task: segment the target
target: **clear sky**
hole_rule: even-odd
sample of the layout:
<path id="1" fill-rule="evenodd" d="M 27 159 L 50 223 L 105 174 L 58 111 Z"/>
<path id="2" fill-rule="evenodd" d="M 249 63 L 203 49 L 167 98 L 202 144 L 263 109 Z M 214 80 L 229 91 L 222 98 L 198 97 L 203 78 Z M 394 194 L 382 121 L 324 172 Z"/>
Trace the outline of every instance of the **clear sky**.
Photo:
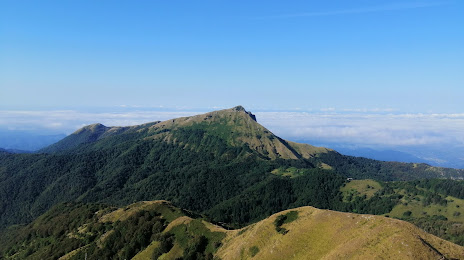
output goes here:
<path id="1" fill-rule="evenodd" d="M 10 109 L 84 107 L 110 107 L 123 105 L 149 107 L 154 106 L 195 108 L 230 107 L 240 104 L 249 109 L 275 109 L 279 110 L 302 109 L 391 109 L 406 112 L 464 113 L 464 1 L 410 1 L 406 0 L 388 1 L 361 0 L 325 1 L 219 0 L 203 1 L 18 1 L 1 0 L 0 5 L 0 109 Z"/>

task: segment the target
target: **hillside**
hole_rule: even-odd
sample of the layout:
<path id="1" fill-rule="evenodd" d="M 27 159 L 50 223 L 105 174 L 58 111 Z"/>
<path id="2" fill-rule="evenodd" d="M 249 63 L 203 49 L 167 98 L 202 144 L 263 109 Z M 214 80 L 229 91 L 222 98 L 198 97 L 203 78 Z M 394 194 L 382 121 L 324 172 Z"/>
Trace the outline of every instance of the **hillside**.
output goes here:
<path id="1" fill-rule="evenodd" d="M 350 208 L 345 208 L 344 211 L 357 212 L 364 212 L 363 207 L 368 203 L 383 205 L 382 201 L 388 200 L 393 194 L 397 194 L 398 199 L 393 207 L 389 207 L 388 210 L 384 211 L 383 215 L 405 220 L 414 224 L 426 231 L 457 244 L 464 245 L 464 181 L 455 181 L 439 179 L 425 179 L 408 182 L 394 182 L 382 183 L 372 180 L 354 180 L 345 184 L 340 190 L 343 194 L 343 201 L 351 203 Z"/>
<path id="2" fill-rule="evenodd" d="M 460 170 L 433 167 L 423 164 L 412 164 L 378 161 L 342 155 L 332 150 L 294 143 L 279 138 L 257 122 L 255 116 L 241 106 L 199 115 L 128 127 L 108 127 L 98 124 L 87 126 L 38 154 L 18 154 L 0 153 L 0 229 L 15 224 L 27 224 L 52 207 L 60 203 L 73 201 L 85 203 L 106 203 L 120 206 L 139 201 L 168 200 L 183 208 L 208 215 L 214 222 L 223 222 L 232 227 L 240 227 L 260 220 L 282 210 L 308 205 L 320 208 L 371 214 L 387 214 L 400 203 L 404 195 L 385 188 L 381 195 L 366 199 L 345 200 L 340 189 L 346 182 L 347 177 L 358 179 L 370 178 L 379 181 L 402 181 L 426 178 L 462 178 L 464 171 Z"/>
<path id="3" fill-rule="evenodd" d="M 124 127 L 107 127 L 99 123 L 92 124 L 79 129 L 70 135 L 55 143 L 38 151 L 44 153 L 53 153 L 60 152 L 68 150 L 72 150 L 81 145 L 92 143 L 97 141 L 106 137 L 114 136 L 122 134 L 126 132 L 137 131 L 143 128 L 159 122 L 150 123 L 138 126 Z"/>
<path id="4" fill-rule="evenodd" d="M 26 227 L 11 229 L 0 237 L 0 255 L 7 259 L 82 259 L 87 255 L 88 259 L 102 258 L 147 259 L 267 259 L 462 259 L 464 255 L 464 248 L 426 233 L 406 222 L 378 216 L 346 213 L 318 209 L 311 207 L 302 207 L 277 213 L 259 222 L 238 230 L 228 230 L 210 223 L 196 215 L 180 209 L 165 201 L 148 201 L 117 208 L 94 204 L 66 204 L 55 207 Z"/>
<path id="5" fill-rule="evenodd" d="M 218 246 L 225 235 L 222 229 L 211 224 L 203 221 L 193 214 L 175 207 L 167 201 L 143 201 L 120 208 L 116 208 L 100 204 L 67 203 L 56 206 L 30 224 L 24 227 L 13 227 L 0 233 L 0 259 L 83 259 L 87 257 L 91 259 L 158 259 L 159 256 L 164 255 L 164 259 L 172 259 L 183 256 L 192 259 L 211 259 L 212 254 L 216 252 Z"/>
<path id="6" fill-rule="evenodd" d="M 332 150 L 324 148 L 316 147 L 306 144 L 300 144 L 286 141 L 276 136 L 263 126 L 257 123 L 256 118 L 253 114 L 247 111 L 242 106 L 238 106 L 233 108 L 208 113 L 190 117 L 186 117 L 169 120 L 161 122 L 155 122 L 133 127 L 107 127 L 101 124 L 94 124 L 81 128 L 66 138 L 40 151 L 46 153 L 62 152 L 68 150 L 72 150 L 80 145 L 85 144 L 93 143 L 104 138 L 123 134 L 147 132 L 146 134 L 139 137 L 146 139 L 161 140 L 168 143 L 173 143 L 191 149 L 200 149 L 191 143 L 185 142 L 180 142 L 176 137 L 176 132 L 182 131 L 186 129 L 193 130 L 205 130 L 205 134 L 219 138 L 225 142 L 228 146 L 239 147 L 245 145 L 265 158 L 274 159 L 280 158 L 287 159 L 309 158 L 314 156 L 319 153 L 325 153 Z"/>
<path id="7" fill-rule="evenodd" d="M 345 156 L 331 149 L 293 142 L 281 139 L 256 121 L 256 117 L 241 106 L 230 108 L 189 117 L 185 117 L 168 120 L 162 122 L 158 121 L 129 127 L 107 127 L 97 123 L 82 128 L 55 144 L 41 150 L 42 153 L 54 154 L 91 152 L 97 150 L 107 149 L 113 146 L 124 146 L 128 149 L 136 143 L 151 141 L 175 145 L 184 150 L 199 152 L 212 149 L 214 144 L 218 148 L 218 141 L 223 146 L 242 149 L 243 148 L 265 160 L 271 160 L 282 159 L 291 160 L 308 159 L 315 166 L 327 169 L 332 169 L 339 174 L 354 178 L 373 178 L 386 181 L 399 180 L 408 180 L 420 178 L 441 178 L 464 179 L 464 170 L 435 167 L 426 164 L 390 162 L 383 162 L 359 157 Z M 212 150 L 213 154 L 219 152 Z"/>
<path id="8" fill-rule="evenodd" d="M 229 232 L 217 254 L 222 259 L 374 259 L 446 259 L 462 259 L 464 255 L 464 247 L 453 244 L 426 233 L 411 224 L 401 221 L 378 216 L 336 212 L 328 210 L 322 210 L 311 207 L 302 207 L 277 213 L 268 218 L 241 230 Z"/>
<path id="9" fill-rule="evenodd" d="M 426 164 L 390 162 L 385 162 L 363 158 L 343 155 L 331 149 L 293 142 L 281 139 L 256 121 L 256 117 L 241 106 L 230 108 L 189 117 L 185 117 L 168 120 L 162 122 L 158 121 L 129 127 L 107 127 L 97 123 L 82 128 L 60 141 L 40 151 L 41 153 L 56 154 L 82 153 L 102 150 L 118 146 L 124 149 L 129 149 L 141 142 L 160 142 L 176 146 L 182 149 L 197 152 L 208 152 L 217 154 L 224 146 L 229 148 L 246 149 L 246 154 L 252 153 L 265 160 L 283 159 L 288 160 L 309 160 L 314 166 L 326 169 L 331 169 L 341 175 L 358 179 L 373 178 L 386 181 L 401 180 L 409 180 L 421 178 L 441 178 L 464 179 L 464 170 L 437 167 L 433 167 Z"/>

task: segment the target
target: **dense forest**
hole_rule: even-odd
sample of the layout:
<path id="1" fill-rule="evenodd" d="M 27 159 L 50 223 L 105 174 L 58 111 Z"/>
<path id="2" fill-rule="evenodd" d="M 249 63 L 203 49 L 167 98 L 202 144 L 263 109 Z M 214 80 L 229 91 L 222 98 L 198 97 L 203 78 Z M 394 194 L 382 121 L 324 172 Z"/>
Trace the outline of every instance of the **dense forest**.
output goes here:
<path id="1" fill-rule="evenodd" d="M 310 205 L 318 208 L 360 213 L 387 214 L 404 199 L 405 193 L 398 193 L 399 189 L 422 194 L 426 199 L 425 205 L 445 203 L 445 196 L 463 197 L 463 181 L 428 179 L 442 177 L 462 178 L 464 171 L 433 167 L 423 164 L 411 164 L 379 161 L 342 155 L 334 151 L 317 152 L 305 157 L 287 142 L 277 137 L 261 126 L 247 113 L 233 111 L 222 114 L 220 120 L 210 120 L 208 115 L 199 122 L 186 118 L 182 125 L 176 125 L 176 120 L 123 128 L 108 128 L 101 125 L 92 125 L 82 129 L 58 143 L 36 154 L 13 154 L 0 152 L 0 229 L 11 225 L 29 223 L 55 205 L 66 202 L 97 203 L 118 206 L 145 200 L 167 200 L 182 208 L 202 214 L 210 221 L 229 227 L 241 227 L 288 208 Z M 349 200 L 344 199 L 340 190 L 347 182 L 347 178 L 360 179 L 371 179 L 382 181 L 383 188 L 371 197 L 355 196 Z M 275 175 L 276 168 L 284 172 L 288 169 L 297 169 L 298 175 Z M 279 158 L 281 151 L 287 151 L 295 159 Z M 150 216 L 150 221 L 155 221 L 156 216 Z"/>
<path id="2" fill-rule="evenodd" d="M 268 160 L 251 150 L 246 144 L 241 146 L 230 146 L 221 138 L 209 135 L 204 130 L 184 128 L 175 132 L 173 136 L 180 143 L 188 144 L 191 149 L 173 143 L 144 140 L 145 133 L 139 132 L 103 139 L 94 143 L 84 144 L 71 152 L 64 152 L 53 154 L 1 154 L 0 182 L 1 190 L 0 208 L 2 212 L 1 226 L 29 222 L 55 204 L 68 201 L 101 202 L 119 205 L 145 200 L 166 199 L 182 207 L 199 212 L 208 213 L 214 221 L 227 222 L 235 226 L 249 223 L 286 208 L 306 205 L 350 211 L 357 207 L 356 212 L 381 214 L 379 210 L 371 211 L 363 209 L 366 202 L 353 202 L 358 206 L 348 205 L 339 205 L 338 189 L 347 177 L 381 179 L 392 179 L 388 172 L 402 172 L 394 167 L 384 167 L 385 163 L 364 159 L 357 160 L 334 153 L 334 155 L 324 154 L 317 158 L 290 160 Z M 293 167 L 305 169 L 305 174 L 297 179 L 273 175 L 270 171 L 282 167 Z M 335 170 L 324 170 L 317 167 L 321 160 L 332 164 Z M 388 177 L 378 178 L 380 172 L 376 169 L 381 169 Z M 331 156 L 341 158 L 333 161 L 325 159 Z M 385 208 L 383 203 L 377 203 L 379 209 Z M 346 160 L 344 164 L 334 162 Z"/>

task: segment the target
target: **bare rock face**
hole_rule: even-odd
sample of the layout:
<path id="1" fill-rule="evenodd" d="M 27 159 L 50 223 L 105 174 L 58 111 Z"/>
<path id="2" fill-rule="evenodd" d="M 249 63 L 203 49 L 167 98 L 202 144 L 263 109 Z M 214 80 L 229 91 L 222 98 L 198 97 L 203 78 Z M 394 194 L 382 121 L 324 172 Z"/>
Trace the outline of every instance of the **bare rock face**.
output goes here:
<path id="1" fill-rule="evenodd" d="M 255 121 L 257 121 L 256 118 L 256 116 L 250 112 L 245 110 L 246 109 L 242 106 L 240 105 L 230 109 L 231 111 L 242 112 L 246 113 L 248 115 Z"/>

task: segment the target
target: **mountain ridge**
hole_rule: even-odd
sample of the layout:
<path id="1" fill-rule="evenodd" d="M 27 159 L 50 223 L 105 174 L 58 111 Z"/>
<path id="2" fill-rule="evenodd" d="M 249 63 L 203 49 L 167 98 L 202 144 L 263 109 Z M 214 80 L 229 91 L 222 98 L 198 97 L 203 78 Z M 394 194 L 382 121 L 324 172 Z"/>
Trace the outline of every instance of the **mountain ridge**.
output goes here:
<path id="1" fill-rule="evenodd" d="M 198 125 L 208 126 L 209 134 L 234 135 L 233 137 L 224 138 L 227 143 L 234 146 L 239 146 L 245 144 L 255 151 L 266 157 L 273 159 L 288 159 L 309 158 L 321 153 L 325 153 L 333 150 L 321 147 L 317 147 L 307 144 L 300 144 L 284 140 L 278 137 L 257 122 L 256 116 L 241 106 L 237 106 L 232 108 L 215 111 L 193 116 L 183 117 L 162 121 L 157 121 L 149 123 L 127 127 L 108 127 L 98 123 L 92 124 L 79 129 L 69 136 L 58 142 L 41 150 L 40 152 L 47 153 L 52 153 L 61 152 L 75 148 L 82 144 L 92 143 L 107 137 L 122 134 L 133 131 L 141 131 L 146 127 L 148 131 L 146 138 L 161 139 L 167 142 L 176 142 L 175 138 L 168 133 L 184 127 L 194 127 Z"/>
<path id="2" fill-rule="evenodd" d="M 464 248 L 438 238 L 423 231 L 411 224 L 403 221 L 374 215 L 364 215 L 326 210 L 307 206 L 287 210 L 277 213 L 261 221 L 236 231 L 231 231 L 225 239 L 224 244 L 218 251 L 217 255 L 224 259 L 340 259 L 375 259 L 379 258 L 388 259 L 460 259 L 464 257 Z M 288 219 L 292 213 L 296 217 L 281 225 L 284 232 L 276 232 L 279 219 Z M 252 253 L 253 246 L 258 249 L 256 254 Z"/>
<path id="3" fill-rule="evenodd" d="M 237 230 L 230 230 L 213 224 L 200 216 L 177 207 L 167 201 L 142 201 L 118 208 L 102 205 L 69 203 L 57 206 L 45 213 L 28 226 L 11 229 L 0 238 L 0 254 L 7 259 L 37 259 L 51 257 L 70 260 L 79 259 L 88 254 L 89 258 L 100 257 L 109 258 L 144 259 L 169 259 L 183 258 L 204 259 L 286 259 L 370 259 L 378 258 L 389 259 L 462 259 L 464 255 L 464 247 L 446 241 L 427 233 L 404 221 L 379 216 L 348 213 L 319 209 L 308 206 L 289 209 L 272 215 L 258 222 Z M 41 243 L 45 238 L 52 243 Z"/>
<path id="4" fill-rule="evenodd" d="M 242 106 L 237 106 L 232 108 L 215 111 L 197 115 L 147 123 L 133 126 L 116 126 L 108 127 L 98 123 L 89 125 L 77 130 L 72 134 L 64 139 L 41 150 L 40 153 L 65 153 L 78 149 L 83 146 L 95 145 L 99 141 L 115 139 L 111 141 L 116 144 L 126 141 L 135 142 L 142 139 L 147 140 L 160 141 L 181 146 L 185 149 L 199 150 L 201 145 L 209 145 L 201 142 L 192 143 L 188 137 L 180 143 L 178 135 L 201 135 L 203 139 L 209 137 L 222 139 L 227 146 L 238 147 L 245 146 L 256 152 L 264 159 L 289 159 L 293 160 L 302 159 L 309 159 L 315 161 L 316 166 L 326 169 L 338 168 L 336 166 L 341 159 L 354 158 L 349 160 L 361 160 L 369 164 L 379 164 L 377 160 L 360 157 L 344 156 L 334 150 L 323 147 L 319 147 L 304 143 L 299 143 L 285 140 L 275 135 L 269 130 L 258 123 L 256 117 Z M 419 169 L 426 178 L 434 177 L 443 178 L 464 179 L 464 169 L 455 169 L 431 166 L 423 163 L 382 162 L 386 165 L 400 165 L 415 171 Z M 398 173 L 392 172 L 387 174 L 398 175 L 393 178 L 399 178 Z M 357 173 L 346 177 L 358 178 Z M 382 174 L 378 174 L 377 178 L 381 178 Z M 350 171 L 345 170 L 345 174 Z"/>

